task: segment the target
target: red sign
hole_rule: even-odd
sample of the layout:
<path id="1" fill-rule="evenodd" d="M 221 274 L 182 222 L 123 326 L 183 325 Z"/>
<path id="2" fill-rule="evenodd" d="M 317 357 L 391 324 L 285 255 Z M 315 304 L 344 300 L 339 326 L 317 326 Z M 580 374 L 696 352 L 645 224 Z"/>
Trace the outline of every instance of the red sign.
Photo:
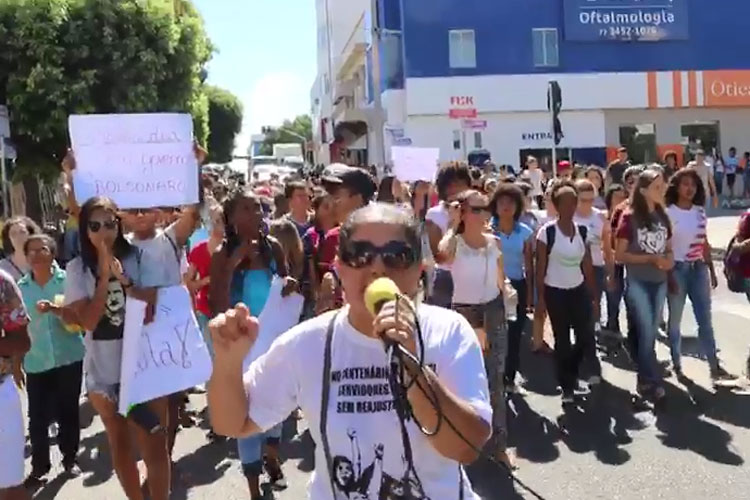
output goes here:
<path id="1" fill-rule="evenodd" d="M 449 117 L 452 119 L 472 119 L 477 118 L 478 114 L 476 108 L 453 108 L 449 110 Z"/>

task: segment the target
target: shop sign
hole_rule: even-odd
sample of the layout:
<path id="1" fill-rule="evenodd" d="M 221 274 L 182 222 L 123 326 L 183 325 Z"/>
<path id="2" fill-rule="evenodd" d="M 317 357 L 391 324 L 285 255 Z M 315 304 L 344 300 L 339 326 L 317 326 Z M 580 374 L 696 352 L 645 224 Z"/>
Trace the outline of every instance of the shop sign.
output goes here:
<path id="1" fill-rule="evenodd" d="M 0 137 L 10 137 L 10 128 L 9 115 L 8 108 L 4 105 L 0 105 Z"/>
<path id="2" fill-rule="evenodd" d="M 703 88 L 705 100 L 705 106 L 714 107 L 725 107 L 750 106 L 750 71 L 736 70 L 729 70 L 725 71 L 703 71 Z"/>
<path id="3" fill-rule="evenodd" d="M 521 140 L 523 143 L 547 141 L 553 141 L 553 136 L 550 130 L 546 132 L 523 132 L 521 135 Z"/>
<path id="4" fill-rule="evenodd" d="M 462 129 L 479 130 L 483 130 L 487 128 L 487 120 L 465 119 L 462 123 Z"/>
<path id="5" fill-rule="evenodd" d="M 477 117 L 478 113 L 474 103 L 474 96 L 451 96 L 450 101 L 449 118 L 454 119 L 473 119 Z"/>
<path id="6" fill-rule="evenodd" d="M 565 28 L 565 39 L 569 41 L 584 41 L 593 42 L 606 40 L 615 41 L 646 41 L 685 40 L 689 38 L 688 12 L 688 0 L 563 0 Z"/>

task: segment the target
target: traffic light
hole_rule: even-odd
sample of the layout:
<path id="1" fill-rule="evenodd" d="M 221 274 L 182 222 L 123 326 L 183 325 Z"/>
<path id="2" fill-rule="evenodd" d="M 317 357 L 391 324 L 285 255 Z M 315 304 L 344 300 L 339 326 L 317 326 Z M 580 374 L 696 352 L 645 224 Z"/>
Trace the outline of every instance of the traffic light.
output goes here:
<path id="1" fill-rule="evenodd" d="M 555 145 L 559 145 L 564 136 L 559 116 L 562 106 L 562 94 L 560 86 L 557 81 L 549 81 L 547 100 L 548 108 L 552 115 L 552 127 Z"/>

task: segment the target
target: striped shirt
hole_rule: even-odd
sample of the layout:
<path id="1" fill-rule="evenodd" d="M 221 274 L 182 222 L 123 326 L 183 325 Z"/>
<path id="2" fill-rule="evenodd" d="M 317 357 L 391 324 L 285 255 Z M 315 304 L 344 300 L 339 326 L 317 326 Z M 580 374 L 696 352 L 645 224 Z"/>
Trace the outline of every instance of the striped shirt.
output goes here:
<path id="1" fill-rule="evenodd" d="M 673 229 L 673 239 L 672 244 L 675 261 L 680 262 L 695 262 L 703 259 L 704 246 L 706 242 L 707 232 L 707 219 L 704 207 L 694 205 L 691 209 L 685 210 L 680 208 L 676 205 L 670 205 L 667 209 L 667 213 L 670 219 Z"/>

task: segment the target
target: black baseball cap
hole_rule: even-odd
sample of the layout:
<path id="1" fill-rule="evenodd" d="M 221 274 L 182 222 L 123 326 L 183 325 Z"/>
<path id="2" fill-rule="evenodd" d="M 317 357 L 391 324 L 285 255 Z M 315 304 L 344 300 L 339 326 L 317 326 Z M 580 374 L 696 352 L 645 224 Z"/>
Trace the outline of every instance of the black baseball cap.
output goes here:
<path id="1" fill-rule="evenodd" d="M 323 171 L 322 180 L 327 190 L 331 190 L 338 187 L 343 187 L 349 190 L 353 194 L 360 194 L 366 204 L 372 199 L 376 191 L 376 185 L 369 173 L 362 169 L 338 163 L 329 166 Z"/>

